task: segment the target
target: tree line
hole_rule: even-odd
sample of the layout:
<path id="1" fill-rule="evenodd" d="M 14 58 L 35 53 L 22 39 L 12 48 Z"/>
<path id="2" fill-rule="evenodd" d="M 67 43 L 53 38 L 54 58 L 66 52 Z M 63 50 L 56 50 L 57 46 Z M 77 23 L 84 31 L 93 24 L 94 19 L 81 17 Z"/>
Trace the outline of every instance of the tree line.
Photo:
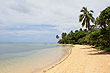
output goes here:
<path id="1" fill-rule="evenodd" d="M 82 13 L 79 15 L 79 22 L 81 23 L 82 27 L 86 27 L 86 29 L 84 29 L 80 28 L 79 30 L 71 31 L 67 34 L 68 33 L 64 32 L 61 34 L 61 38 L 60 40 L 59 38 L 60 38 L 57 34 L 56 37 L 58 39 L 59 39 L 59 40 L 58 43 L 63 44 L 79 44 L 83 45 L 81 44 L 91 45 L 96 47 L 96 49 L 106 50 L 110 50 L 110 7 L 105 8 L 104 10 L 100 12 L 99 16 L 96 18 L 93 17 L 93 15 L 94 11 L 91 10 L 87 11 L 89 10 L 85 7 L 83 7 L 80 12 Z M 90 24 L 93 23 L 92 25 Z"/>

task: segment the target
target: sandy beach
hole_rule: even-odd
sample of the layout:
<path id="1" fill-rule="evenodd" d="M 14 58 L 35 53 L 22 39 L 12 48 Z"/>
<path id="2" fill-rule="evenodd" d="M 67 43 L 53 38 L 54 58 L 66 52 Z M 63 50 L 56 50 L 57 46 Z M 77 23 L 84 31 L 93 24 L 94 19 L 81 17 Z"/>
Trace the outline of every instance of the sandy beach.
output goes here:
<path id="1" fill-rule="evenodd" d="M 39 73 L 110 73 L 110 54 L 109 52 L 99 51 L 89 46 L 85 45 L 73 45 L 75 46 L 70 49 L 70 54 L 66 56 L 66 57 L 56 64 L 52 66 L 50 66 L 50 67 L 46 69 Z"/>

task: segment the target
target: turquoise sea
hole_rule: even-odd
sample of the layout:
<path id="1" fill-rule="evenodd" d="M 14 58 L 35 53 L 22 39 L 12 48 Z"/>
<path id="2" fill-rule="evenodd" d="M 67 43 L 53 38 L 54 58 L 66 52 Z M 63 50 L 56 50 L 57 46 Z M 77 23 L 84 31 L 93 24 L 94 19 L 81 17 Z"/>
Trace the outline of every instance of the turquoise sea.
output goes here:
<path id="1" fill-rule="evenodd" d="M 69 46 L 65 46 L 56 44 L 42 43 L 0 43 L 0 73 L 37 73 L 47 67 L 53 64 L 54 64 L 64 57 L 67 53 L 68 54 L 69 49 L 67 49 L 71 47 Z"/>

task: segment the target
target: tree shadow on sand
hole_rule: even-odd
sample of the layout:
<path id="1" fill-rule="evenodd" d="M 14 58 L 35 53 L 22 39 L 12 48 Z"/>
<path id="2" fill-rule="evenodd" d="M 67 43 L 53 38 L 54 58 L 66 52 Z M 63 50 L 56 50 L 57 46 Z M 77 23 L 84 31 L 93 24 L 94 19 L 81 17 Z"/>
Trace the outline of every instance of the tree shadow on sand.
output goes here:
<path id="1" fill-rule="evenodd" d="M 88 56 L 89 55 L 110 55 L 110 50 L 108 51 L 95 49 L 95 47 L 93 46 L 86 46 L 83 48 L 80 49 L 94 49 L 87 52 L 89 52 Z"/>
<path id="2" fill-rule="evenodd" d="M 91 46 L 86 47 L 88 46 L 84 47 L 86 48 L 80 48 L 83 49 L 87 49 L 96 48 L 93 46 L 89 47 Z"/>
<path id="3" fill-rule="evenodd" d="M 98 50 L 93 50 L 88 52 L 90 52 L 89 56 L 90 55 L 110 55 L 110 51 Z"/>

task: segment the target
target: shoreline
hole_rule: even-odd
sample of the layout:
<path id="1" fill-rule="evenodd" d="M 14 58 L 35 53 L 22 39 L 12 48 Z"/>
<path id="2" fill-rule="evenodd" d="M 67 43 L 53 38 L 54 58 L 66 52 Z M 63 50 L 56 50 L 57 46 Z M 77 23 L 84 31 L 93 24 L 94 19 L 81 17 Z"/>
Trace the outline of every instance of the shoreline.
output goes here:
<path id="1" fill-rule="evenodd" d="M 84 45 L 72 45 L 75 46 L 71 48 L 70 51 L 69 55 L 66 56 L 61 60 L 55 64 L 45 69 L 41 72 L 39 73 L 110 73 L 110 54 L 106 53 L 105 53 L 102 51 L 97 50 L 91 47 L 92 46 Z"/>
<path id="2" fill-rule="evenodd" d="M 58 44 L 58 45 L 71 46 L 73 47 L 69 48 L 69 53 L 62 58 L 62 59 L 55 63 L 56 64 L 51 65 L 43 70 L 37 73 L 45 73 L 55 67 L 60 64 L 64 61 L 70 56 L 72 52 L 72 48 L 75 47 L 71 44 Z"/>

